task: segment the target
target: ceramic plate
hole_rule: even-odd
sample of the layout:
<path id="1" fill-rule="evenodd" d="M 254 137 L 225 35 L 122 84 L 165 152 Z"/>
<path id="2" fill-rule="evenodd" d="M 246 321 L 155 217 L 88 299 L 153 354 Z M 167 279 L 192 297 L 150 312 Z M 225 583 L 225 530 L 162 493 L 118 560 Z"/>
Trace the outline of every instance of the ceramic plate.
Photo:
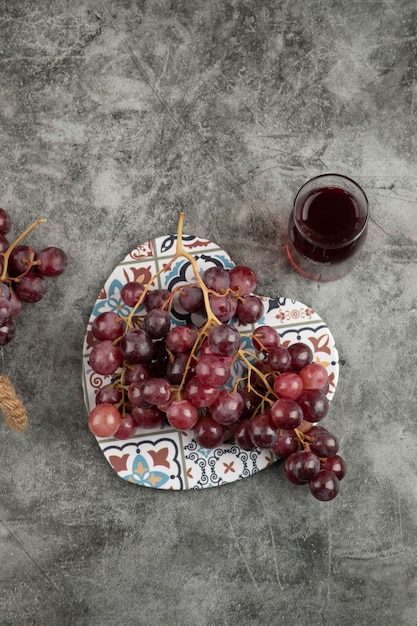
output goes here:
<path id="1" fill-rule="evenodd" d="M 243 451 L 231 440 L 213 450 L 200 448 L 190 433 L 177 431 L 167 425 L 155 430 L 138 429 L 134 437 L 127 440 L 96 438 L 99 447 L 113 469 L 122 479 L 138 485 L 154 488 L 180 490 L 213 487 L 240 480 L 268 467 L 277 460 L 270 450 Z M 106 282 L 93 308 L 85 335 L 83 357 L 83 385 L 87 416 L 94 407 L 96 393 L 102 386 L 111 382 L 111 377 L 97 375 L 89 366 L 89 355 L 96 342 L 91 331 L 91 323 L 103 311 L 115 311 L 126 317 L 131 310 L 121 300 L 121 289 L 126 282 L 134 280 L 145 283 L 174 258 L 176 247 L 176 235 L 168 235 L 151 240 L 138 246 L 116 267 Z M 328 371 L 330 382 L 328 398 L 332 398 L 336 388 L 339 370 L 338 355 L 333 336 L 326 324 L 316 312 L 300 302 L 284 297 L 262 297 L 265 313 L 256 326 L 266 324 L 275 327 L 281 338 L 281 345 L 285 346 L 301 340 L 312 348 L 316 361 L 325 366 Z M 195 258 L 200 272 L 213 265 L 218 265 L 231 269 L 234 265 L 227 253 L 214 243 L 194 236 L 183 235 L 183 245 Z M 179 258 L 157 278 L 153 287 L 172 290 L 175 286 L 193 281 L 192 267 L 187 259 Z M 172 324 L 192 322 L 199 325 L 199 319 L 187 313 L 176 302 L 172 311 Z M 243 341 L 250 343 L 249 337 L 255 326 L 239 324 L 237 320 L 231 320 L 243 336 Z M 242 374 L 238 365 L 232 370 L 232 380 Z M 145 312 L 143 307 L 138 310 L 139 316 Z"/>

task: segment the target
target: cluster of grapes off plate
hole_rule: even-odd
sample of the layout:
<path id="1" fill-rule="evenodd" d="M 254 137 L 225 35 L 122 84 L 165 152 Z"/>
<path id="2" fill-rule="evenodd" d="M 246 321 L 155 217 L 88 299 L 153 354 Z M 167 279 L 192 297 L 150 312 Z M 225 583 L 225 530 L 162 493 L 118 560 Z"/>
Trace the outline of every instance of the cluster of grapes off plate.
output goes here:
<path id="1" fill-rule="evenodd" d="M 85 337 L 83 379 L 89 426 L 106 458 L 119 476 L 133 483 L 156 488 L 179 489 L 211 487 L 247 477 L 282 459 L 285 475 L 293 484 L 304 485 L 318 500 L 331 500 L 337 495 L 346 470 L 339 449 L 339 439 L 323 426 L 338 380 L 338 356 L 333 337 L 325 322 L 309 307 L 288 298 L 270 298 L 257 295 L 256 275 L 248 266 L 234 264 L 226 252 L 210 241 L 182 233 L 182 215 L 177 235 L 168 235 L 141 244 L 122 261 L 106 282 L 92 312 Z"/>
<path id="2" fill-rule="evenodd" d="M 6 345 L 14 338 L 16 330 L 15 318 L 19 315 L 22 309 L 23 303 L 37 303 L 47 294 L 48 284 L 47 279 L 58 276 L 64 272 L 68 263 L 67 255 L 63 250 L 55 246 L 48 246 L 37 252 L 24 241 L 30 231 L 46 220 L 42 219 L 37 220 L 24 231 L 14 239 L 10 241 L 12 222 L 10 215 L 5 209 L 1 208 L 0 213 L 0 346 Z"/>

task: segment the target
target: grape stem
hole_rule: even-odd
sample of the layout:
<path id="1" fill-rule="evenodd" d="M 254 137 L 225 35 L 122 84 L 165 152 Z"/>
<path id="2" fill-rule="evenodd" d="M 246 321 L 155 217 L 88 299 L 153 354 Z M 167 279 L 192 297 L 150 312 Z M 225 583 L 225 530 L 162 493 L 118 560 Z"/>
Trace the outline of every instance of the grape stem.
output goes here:
<path id="1" fill-rule="evenodd" d="M 181 211 L 179 218 L 177 234 L 176 257 L 182 256 L 190 262 L 197 282 L 201 289 L 202 289 L 208 321 L 212 321 L 218 325 L 221 325 L 221 321 L 216 317 L 212 311 L 209 300 L 209 292 L 200 275 L 195 258 L 185 250 L 182 242 L 183 232 L 183 226 L 185 214 Z"/>
<path id="2" fill-rule="evenodd" d="M 0 282 L 4 282 L 6 278 L 7 274 L 9 258 L 12 252 L 29 233 L 38 226 L 46 221 L 46 218 L 40 218 L 35 221 L 29 226 L 10 244 L 8 248 L 5 252 L 1 254 L 4 260 L 3 270 L 0 276 Z"/>

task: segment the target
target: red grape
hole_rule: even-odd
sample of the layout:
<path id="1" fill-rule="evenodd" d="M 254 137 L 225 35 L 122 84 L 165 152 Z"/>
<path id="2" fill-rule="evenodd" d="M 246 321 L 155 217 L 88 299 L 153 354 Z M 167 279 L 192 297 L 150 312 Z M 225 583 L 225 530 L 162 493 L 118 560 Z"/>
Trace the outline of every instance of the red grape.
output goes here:
<path id="1" fill-rule="evenodd" d="M 37 268 L 40 273 L 48 277 L 54 277 L 62 274 L 66 270 L 68 263 L 68 259 L 66 253 L 58 247 L 50 246 L 40 251 L 37 256 L 37 261 L 41 261 Z"/>
<path id="2" fill-rule="evenodd" d="M 217 398 L 220 392 L 219 388 L 215 387 L 207 387 L 203 385 L 198 377 L 194 376 L 187 382 L 185 389 L 185 397 L 194 407 L 201 408 L 211 406 L 212 404 Z"/>
<path id="3" fill-rule="evenodd" d="M 131 414 L 127 413 L 122 416 L 121 423 L 114 436 L 118 439 L 123 440 L 132 438 L 135 434 L 137 429 L 137 424 L 135 420 Z"/>
<path id="4" fill-rule="evenodd" d="M 220 294 L 224 293 L 228 290 L 230 286 L 230 282 L 229 271 L 221 267 L 217 266 L 213 266 L 205 270 L 202 275 L 202 279 L 208 289 L 210 289 Z"/>
<path id="5" fill-rule="evenodd" d="M 112 344 L 111 340 L 106 340 L 95 345 L 93 348 L 90 355 L 90 364 L 93 370 L 97 373 L 104 376 L 112 374 L 122 365 L 122 354 L 118 347 Z"/>
<path id="6" fill-rule="evenodd" d="M 339 480 L 333 471 L 326 469 L 321 469 L 309 483 L 309 488 L 313 496 L 320 501 L 329 501 L 333 499 L 338 495 L 340 487 Z"/>
<path id="7" fill-rule="evenodd" d="M 166 416 L 170 425 L 177 430 L 188 430 L 194 427 L 198 420 L 198 411 L 191 403 L 186 400 L 173 400 L 166 410 Z"/>
<path id="8" fill-rule="evenodd" d="M 299 373 L 303 383 L 304 389 L 323 389 L 328 381 L 328 374 L 326 368 L 322 365 L 318 363 L 310 363 L 301 369 Z"/>
<path id="9" fill-rule="evenodd" d="M 204 296 L 201 288 L 196 286 L 184 286 L 179 293 L 178 299 L 181 306 L 185 311 L 192 313 L 198 312 L 204 308 Z"/>
<path id="10" fill-rule="evenodd" d="M 130 364 L 139 364 L 146 363 L 152 357 L 153 349 L 152 339 L 149 336 L 143 329 L 132 329 L 125 334 L 120 342 L 120 349 L 124 359 Z"/>
<path id="11" fill-rule="evenodd" d="M 159 339 L 165 337 L 170 329 L 171 323 L 171 318 L 169 312 L 164 310 L 156 309 L 152 309 L 147 313 L 143 319 L 143 323 L 142 328 L 154 339 Z"/>
<path id="12" fill-rule="evenodd" d="M 134 406 L 131 411 L 132 416 L 136 422 L 138 426 L 145 429 L 149 429 L 160 428 L 164 421 L 164 413 L 155 405 L 150 406 Z"/>
<path id="13" fill-rule="evenodd" d="M 124 329 L 123 321 L 117 313 L 111 311 L 107 311 L 100 314 L 95 318 L 92 324 L 92 332 L 95 338 L 101 341 L 105 340 L 109 340 L 113 341 L 122 336 Z"/>
<path id="14" fill-rule="evenodd" d="M 233 291 L 237 292 L 239 296 L 244 296 L 249 294 L 255 290 L 257 283 L 256 275 L 251 268 L 244 266 L 236 266 L 229 271 L 230 283 L 230 287 Z"/>
<path id="15" fill-rule="evenodd" d="M 110 437 L 114 436 L 120 426 L 122 417 L 118 409 L 109 403 L 102 403 L 97 406 L 90 412 L 88 420 L 88 427 L 93 434 L 98 437 Z"/>
<path id="16" fill-rule="evenodd" d="M 142 295 L 145 288 L 144 285 L 134 281 L 131 281 L 124 284 L 121 290 L 121 299 L 127 306 L 131 307 L 135 307 Z"/>
<path id="17" fill-rule="evenodd" d="M 336 476 L 339 480 L 339 481 L 343 479 L 346 474 L 346 464 L 343 458 L 338 455 L 334 455 L 334 456 L 326 458 L 321 460 L 321 468 L 332 471 Z"/>
<path id="18" fill-rule="evenodd" d="M 217 422 L 211 416 L 204 416 L 199 419 L 194 427 L 194 437 L 197 443 L 203 448 L 212 449 L 217 447 L 223 443 L 225 437 L 226 431 L 225 427 Z"/>
<path id="19" fill-rule="evenodd" d="M 200 357 L 196 365 L 196 373 L 202 384 L 208 387 L 220 387 L 226 383 L 230 376 L 230 369 L 229 365 L 224 358 L 216 355 L 207 354 Z"/>
<path id="20" fill-rule="evenodd" d="M 272 327 L 267 325 L 263 325 L 256 328 L 252 335 L 252 342 L 255 349 L 259 351 L 264 351 L 265 349 L 268 353 L 272 348 L 277 348 L 280 343 L 280 338 L 278 332 Z"/>
<path id="21" fill-rule="evenodd" d="M 33 272 L 30 272 L 21 278 L 15 289 L 16 293 L 20 300 L 31 303 L 35 303 L 41 300 L 47 291 L 47 283 L 44 277 Z"/>
<path id="22" fill-rule="evenodd" d="M 329 408 L 329 400 L 323 392 L 317 389 L 310 389 L 303 391 L 297 401 L 301 408 L 305 420 L 311 422 L 319 422 L 327 415 Z"/>
<path id="23" fill-rule="evenodd" d="M 303 384 L 302 380 L 299 375 L 293 372 L 285 372 L 277 377 L 274 382 L 274 390 L 280 398 L 285 398 L 297 401 L 301 395 L 303 391 Z"/>
<path id="24" fill-rule="evenodd" d="M 221 356 L 234 356 L 239 349 L 241 344 L 241 337 L 238 331 L 234 327 L 227 324 L 222 324 L 222 325 L 211 328 L 208 335 L 208 343 L 213 354 L 217 354 Z"/>
<path id="25" fill-rule="evenodd" d="M 295 401 L 285 398 L 281 398 L 272 405 L 270 413 L 273 422 L 278 428 L 289 430 L 296 428 L 300 425 L 303 419 L 303 414 L 301 408 Z"/>
<path id="26" fill-rule="evenodd" d="M 270 448 L 275 444 L 278 438 L 278 431 L 270 415 L 262 413 L 264 414 L 259 414 L 254 417 L 251 422 L 251 428 L 250 437 L 255 446 L 259 448 Z"/>
<path id="27" fill-rule="evenodd" d="M 187 324 L 180 326 L 176 326 L 170 329 L 166 337 L 166 345 L 172 352 L 186 352 L 193 346 L 197 339 L 198 332 L 195 326 L 191 324 Z"/>
<path id="28" fill-rule="evenodd" d="M 248 324 L 253 324 L 259 320 L 262 316 L 264 312 L 264 306 L 261 300 L 258 296 L 252 295 L 248 295 L 243 297 L 243 299 L 238 301 L 237 310 L 236 312 L 241 322 Z"/>
<path id="29" fill-rule="evenodd" d="M 210 412 L 212 417 L 219 423 L 228 426 L 235 423 L 240 419 L 244 406 L 244 401 L 241 395 L 237 392 L 227 389 L 220 391 L 217 397 L 211 406 Z"/>

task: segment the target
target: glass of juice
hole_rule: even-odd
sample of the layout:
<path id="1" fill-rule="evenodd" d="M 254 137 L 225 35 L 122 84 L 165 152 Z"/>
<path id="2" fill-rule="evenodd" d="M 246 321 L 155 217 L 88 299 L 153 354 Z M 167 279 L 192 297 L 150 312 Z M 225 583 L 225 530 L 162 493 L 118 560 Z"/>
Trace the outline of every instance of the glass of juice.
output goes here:
<path id="1" fill-rule="evenodd" d="M 368 201 L 365 192 L 355 181 L 343 175 L 330 173 L 314 177 L 303 185 L 296 195 L 292 212 L 289 221 L 286 248 L 288 258 L 297 271 L 309 279 L 321 281 L 328 281 L 340 278 L 352 270 L 362 250 L 367 234 L 369 211 Z"/>

